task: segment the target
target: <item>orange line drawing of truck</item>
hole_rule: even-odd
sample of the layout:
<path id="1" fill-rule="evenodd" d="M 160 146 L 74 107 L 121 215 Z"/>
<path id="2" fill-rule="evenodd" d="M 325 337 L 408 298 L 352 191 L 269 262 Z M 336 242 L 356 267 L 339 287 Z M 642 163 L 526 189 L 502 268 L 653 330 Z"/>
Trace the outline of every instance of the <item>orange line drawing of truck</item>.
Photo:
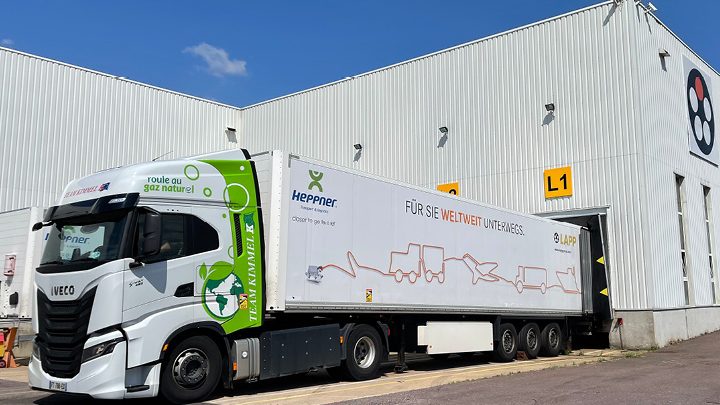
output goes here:
<path id="1" fill-rule="evenodd" d="M 518 266 L 518 273 L 515 279 L 515 285 L 520 294 L 525 289 L 539 289 L 543 295 L 546 292 L 548 287 L 547 282 L 547 271 L 545 268 L 525 266 Z"/>

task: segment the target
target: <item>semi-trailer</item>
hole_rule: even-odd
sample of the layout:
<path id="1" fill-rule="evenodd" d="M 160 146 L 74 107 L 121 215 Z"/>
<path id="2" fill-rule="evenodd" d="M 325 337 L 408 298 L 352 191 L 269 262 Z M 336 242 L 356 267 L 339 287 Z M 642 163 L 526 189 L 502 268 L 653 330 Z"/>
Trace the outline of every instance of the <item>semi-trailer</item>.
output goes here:
<path id="1" fill-rule="evenodd" d="M 21 209 L 0 213 L 0 258 L 3 262 L 2 274 L 0 272 L 0 327 L 17 326 L 21 324 L 27 324 L 27 330 L 30 330 L 30 321 L 32 313 L 33 293 L 34 295 L 33 277 L 35 269 L 39 264 L 42 253 L 44 235 L 38 232 L 34 233 L 29 232 L 31 226 L 42 218 L 43 213 L 40 207 L 29 207 Z"/>
<path id="2" fill-rule="evenodd" d="M 405 352 L 423 352 L 434 356 L 491 350 L 499 361 L 512 361 L 520 349 L 529 357 L 558 355 L 572 329 L 587 324 L 592 308 L 588 233 L 580 227 L 523 214 L 280 151 L 251 154 L 244 150 L 231 150 L 176 160 L 151 162 L 107 170 L 72 181 L 34 229 L 50 231 L 35 277 L 36 306 L 33 321 L 36 337 L 28 376 L 34 389 L 86 394 L 96 398 L 164 397 L 174 403 L 201 401 L 222 384 L 228 388 L 238 381 L 252 382 L 323 368 L 352 380 L 375 378 L 389 352 L 398 352 L 398 369 L 403 369 Z"/>

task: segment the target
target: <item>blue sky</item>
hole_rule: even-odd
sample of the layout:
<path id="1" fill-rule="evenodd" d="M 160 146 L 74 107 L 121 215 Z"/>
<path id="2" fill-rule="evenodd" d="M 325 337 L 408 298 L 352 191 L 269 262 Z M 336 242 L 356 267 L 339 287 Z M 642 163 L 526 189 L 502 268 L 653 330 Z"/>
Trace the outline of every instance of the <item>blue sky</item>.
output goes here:
<path id="1" fill-rule="evenodd" d="M 368 71 L 594 4 L 599 0 L 541 1 L 537 0 L 491 1 L 422 0 L 292 1 L 125 1 L 24 1 L 3 1 L 0 11 L 0 45 L 173 90 L 238 106 L 244 106 Z M 720 14 L 720 0 L 654 0 L 658 17 L 716 69 L 720 70 L 720 35 L 715 25 Z"/>

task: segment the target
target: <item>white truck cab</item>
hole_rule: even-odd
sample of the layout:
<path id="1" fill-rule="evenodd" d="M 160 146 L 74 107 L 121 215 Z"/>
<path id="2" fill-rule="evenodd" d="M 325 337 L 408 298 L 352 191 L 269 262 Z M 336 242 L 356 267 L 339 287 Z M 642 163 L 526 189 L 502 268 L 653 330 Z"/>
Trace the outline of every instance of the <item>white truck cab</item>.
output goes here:
<path id="1" fill-rule="evenodd" d="M 192 400 L 198 387 L 204 383 L 213 390 L 224 371 L 219 367 L 220 353 L 218 349 L 201 349 L 214 341 L 204 336 L 205 341 L 179 355 L 163 376 L 161 365 L 174 337 L 186 331 L 202 328 L 217 330 L 213 336 L 224 336 L 237 330 L 261 325 L 261 277 L 262 256 L 256 184 L 253 165 L 244 151 L 238 150 L 187 160 L 148 163 L 108 170 L 73 181 L 66 188 L 57 206 L 49 209 L 42 225 L 50 228 L 47 245 L 36 274 L 37 300 L 34 326 L 37 333 L 34 353 L 30 368 L 30 385 L 36 388 L 88 394 L 96 398 L 121 398 L 158 395 L 162 378 L 173 380 L 164 394 L 176 402 Z"/>

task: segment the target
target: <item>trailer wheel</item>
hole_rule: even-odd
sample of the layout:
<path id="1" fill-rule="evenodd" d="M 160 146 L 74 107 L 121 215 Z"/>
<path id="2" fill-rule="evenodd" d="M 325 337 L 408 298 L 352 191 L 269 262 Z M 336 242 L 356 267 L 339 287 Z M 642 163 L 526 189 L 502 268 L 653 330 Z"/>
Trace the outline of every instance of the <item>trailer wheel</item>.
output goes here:
<path id="1" fill-rule="evenodd" d="M 216 389 L 220 380 L 222 367 L 221 355 L 219 349 L 213 340 L 206 336 L 191 336 L 174 347 L 166 359 L 161 372 L 160 387 L 160 394 L 171 403 L 192 403 L 202 401 Z"/>
<path id="2" fill-rule="evenodd" d="M 346 353 L 346 360 L 343 360 L 341 367 L 344 373 L 348 378 L 358 381 L 371 379 L 377 377 L 378 372 L 382 359 L 384 350 L 378 332 L 371 326 L 364 324 L 360 324 L 355 326 L 349 334 L 345 347 Z"/>
<path id="3" fill-rule="evenodd" d="M 520 331 L 518 337 L 518 350 L 526 353 L 528 359 L 533 359 L 537 358 L 540 348 L 540 329 L 536 323 L 528 323 L 523 326 Z"/>
<path id="4" fill-rule="evenodd" d="M 562 330 L 558 324 L 553 322 L 545 326 L 542 331 L 541 335 L 540 353 L 545 356 L 552 357 L 557 357 L 563 347 L 564 338 Z"/>
<path id="5" fill-rule="evenodd" d="M 497 361 L 502 362 L 512 362 L 516 356 L 518 345 L 518 339 L 515 327 L 509 323 L 504 323 L 499 326 L 498 335 L 499 339 L 494 348 L 494 356 Z"/>

